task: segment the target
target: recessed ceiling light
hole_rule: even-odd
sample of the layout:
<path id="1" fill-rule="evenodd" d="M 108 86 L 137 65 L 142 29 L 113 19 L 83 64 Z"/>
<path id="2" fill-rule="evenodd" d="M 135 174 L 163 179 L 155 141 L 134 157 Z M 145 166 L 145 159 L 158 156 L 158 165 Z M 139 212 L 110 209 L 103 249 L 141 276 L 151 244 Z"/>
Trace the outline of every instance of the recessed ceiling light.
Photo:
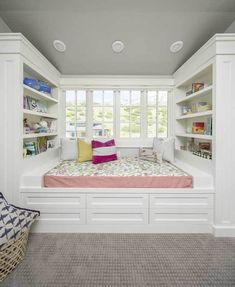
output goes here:
<path id="1" fill-rule="evenodd" d="M 115 43 L 114 41 L 112 45 L 112 49 L 115 53 L 119 53 L 123 51 L 124 47 L 125 47 L 123 42 L 121 41 L 115 41 Z"/>
<path id="2" fill-rule="evenodd" d="M 170 47 L 170 51 L 173 53 L 176 53 L 180 51 L 183 47 L 184 44 L 183 41 L 178 41 L 174 42 Z"/>
<path id="3" fill-rule="evenodd" d="M 58 51 L 60 52 L 64 52 L 66 50 L 66 46 L 63 42 L 59 40 L 55 40 L 53 43 L 54 48 Z"/>

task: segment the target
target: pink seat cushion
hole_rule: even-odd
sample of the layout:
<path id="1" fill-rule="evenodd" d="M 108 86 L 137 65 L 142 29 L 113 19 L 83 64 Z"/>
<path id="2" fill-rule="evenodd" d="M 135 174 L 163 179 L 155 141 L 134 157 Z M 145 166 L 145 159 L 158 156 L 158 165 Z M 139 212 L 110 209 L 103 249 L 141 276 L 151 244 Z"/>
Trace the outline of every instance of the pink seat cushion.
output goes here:
<path id="1" fill-rule="evenodd" d="M 92 140 L 92 144 L 93 154 L 92 160 L 93 164 L 97 164 L 112 161 L 117 160 L 117 157 L 115 143 L 114 139 L 112 139 L 105 142 L 103 142 L 96 140 Z"/>

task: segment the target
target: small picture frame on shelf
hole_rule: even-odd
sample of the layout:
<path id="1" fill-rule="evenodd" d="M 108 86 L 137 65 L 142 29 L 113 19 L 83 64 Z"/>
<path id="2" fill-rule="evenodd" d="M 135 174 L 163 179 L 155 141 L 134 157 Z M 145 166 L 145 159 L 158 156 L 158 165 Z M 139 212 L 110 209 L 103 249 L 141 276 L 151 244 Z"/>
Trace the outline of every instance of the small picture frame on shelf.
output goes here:
<path id="1" fill-rule="evenodd" d="M 186 92 L 186 96 L 190 96 L 193 92 L 194 91 L 190 90 Z"/>
<path id="2" fill-rule="evenodd" d="M 37 112 L 47 113 L 47 106 L 42 102 L 38 102 L 37 105 Z"/>
<path id="3" fill-rule="evenodd" d="M 56 144 L 56 141 L 54 140 L 47 140 L 47 149 L 50 149 L 55 148 Z"/>
<path id="4" fill-rule="evenodd" d="M 211 149 L 211 143 L 209 142 L 200 142 L 198 143 L 199 147 L 199 150 L 203 150 L 210 151 Z"/>
<path id="5" fill-rule="evenodd" d="M 28 98 L 28 102 L 29 110 L 36 111 L 37 111 L 38 107 L 38 103 L 35 99 L 31 98 Z"/>
<path id="6" fill-rule="evenodd" d="M 192 91 L 193 93 L 197 92 L 202 89 L 204 88 L 204 83 L 198 82 L 196 83 L 192 83 Z"/>

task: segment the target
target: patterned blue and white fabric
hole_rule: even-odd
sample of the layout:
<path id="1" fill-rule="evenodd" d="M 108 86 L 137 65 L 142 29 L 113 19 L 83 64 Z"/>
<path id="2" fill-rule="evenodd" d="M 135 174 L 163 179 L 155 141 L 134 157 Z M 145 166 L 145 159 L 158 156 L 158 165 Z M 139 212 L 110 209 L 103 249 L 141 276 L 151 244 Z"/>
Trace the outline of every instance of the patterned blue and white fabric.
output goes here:
<path id="1" fill-rule="evenodd" d="M 38 216 L 40 215 L 40 212 L 38 211 L 26 209 L 14 206 L 15 205 L 8 204 L 8 203 L 1 192 L 0 195 L 0 249 L 4 249 L 4 245 L 10 240 L 15 240 L 19 238 L 21 234 L 27 230 Z"/>

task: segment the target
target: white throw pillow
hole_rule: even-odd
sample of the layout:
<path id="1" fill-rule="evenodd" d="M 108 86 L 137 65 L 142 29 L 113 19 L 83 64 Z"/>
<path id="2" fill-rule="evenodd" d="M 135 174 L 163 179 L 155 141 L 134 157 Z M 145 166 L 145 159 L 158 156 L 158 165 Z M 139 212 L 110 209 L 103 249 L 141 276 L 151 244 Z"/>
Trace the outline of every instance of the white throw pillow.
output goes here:
<path id="1" fill-rule="evenodd" d="M 61 160 L 76 160 L 78 156 L 77 146 L 77 142 L 76 138 L 62 138 L 61 141 Z"/>
<path id="2" fill-rule="evenodd" d="M 154 138 L 153 143 L 153 150 L 160 162 L 161 162 L 162 159 L 170 162 L 174 162 L 174 138 Z"/>

